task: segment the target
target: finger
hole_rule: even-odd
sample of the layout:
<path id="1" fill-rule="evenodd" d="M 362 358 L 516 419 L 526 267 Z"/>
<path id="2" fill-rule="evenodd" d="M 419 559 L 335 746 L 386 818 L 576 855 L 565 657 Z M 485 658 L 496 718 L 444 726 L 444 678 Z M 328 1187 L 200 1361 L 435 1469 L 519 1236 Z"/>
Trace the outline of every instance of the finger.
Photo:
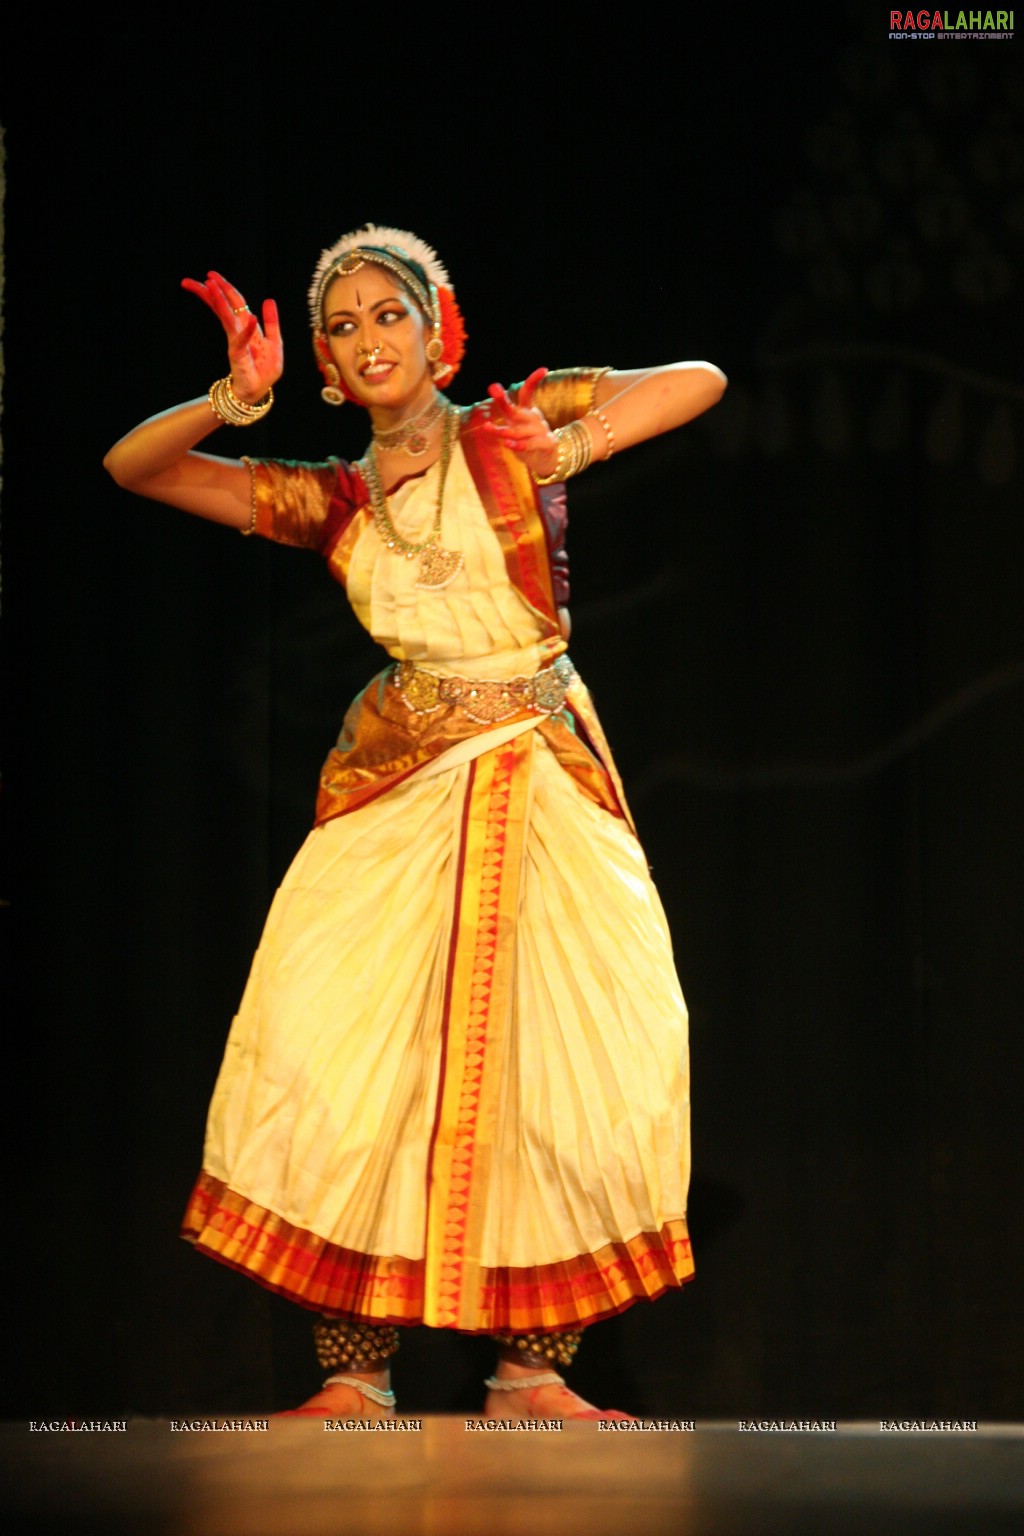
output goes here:
<path id="1" fill-rule="evenodd" d="M 499 384 L 495 383 L 488 386 L 488 394 L 498 408 L 511 418 L 514 411 L 514 407 L 505 387 Z"/>
<path id="2" fill-rule="evenodd" d="M 513 422 L 506 422 L 489 419 L 483 423 L 484 430 L 488 432 L 510 446 L 517 446 L 522 443 L 534 440 L 532 423 L 525 424 Z"/>
<path id="3" fill-rule="evenodd" d="M 215 279 L 215 274 L 208 274 L 207 282 L 201 291 L 205 301 L 218 317 L 229 336 L 233 335 L 237 325 L 238 317 L 233 314 L 233 307 L 224 289 Z"/>
<path id="4" fill-rule="evenodd" d="M 517 434 L 513 431 L 491 427 L 491 435 L 501 444 L 502 448 L 522 459 L 529 459 L 535 456 L 546 454 L 552 445 L 550 435 Z"/>
<path id="5" fill-rule="evenodd" d="M 531 442 L 535 443 L 546 440 L 548 430 L 545 423 L 533 416 L 509 422 L 492 422 L 486 423 L 492 431 L 506 442 L 518 444 Z"/>
<path id="6" fill-rule="evenodd" d="M 217 306 L 212 293 L 207 285 L 190 278 L 181 279 L 181 287 L 200 298 L 210 309 L 217 313 Z"/>
<path id="7" fill-rule="evenodd" d="M 548 445 L 543 439 L 504 439 L 504 445 L 512 452 L 520 456 L 527 456 L 545 452 Z"/>
<path id="8" fill-rule="evenodd" d="M 248 308 L 245 298 L 237 288 L 219 272 L 213 270 L 208 273 L 208 280 L 212 281 L 223 293 L 231 310 L 236 311 Z"/>
<path id="9" fill-rule="evenodd" d="M 216 311 L 229 335 L 234 335 L 245 325 L 251 313 L 249 307 L 240 291 L 219 273 L 212 271 L 208 274 L 208 284 L 212 292 L 217 295 Z"/>
<path id="10" fill-rule="evenodd" d="M 544 367 L 534 370 L 523 383 L 518 393 L 518 403 L 521 409 L 528 409 L 532 407 L 533 397 L 537 388 L 549 371 Z"/>
<path id="11" fill-rule="evenodd" d="M 244 325 L 230 338 L 229 347 L 229 355 L 236 357 L 246 351 L 251 340 L 258 327 L 258 322 L 255 316 L 249 315 Z"/>
<path id="12" fill-rule="evenodd" d="M 275 341 L 280 341 L 280 327 L 278 309 L 276 303 L 273 299 L 268 299 L 263 302 L 262 307 L 263 330 L 266 337 Z"/>

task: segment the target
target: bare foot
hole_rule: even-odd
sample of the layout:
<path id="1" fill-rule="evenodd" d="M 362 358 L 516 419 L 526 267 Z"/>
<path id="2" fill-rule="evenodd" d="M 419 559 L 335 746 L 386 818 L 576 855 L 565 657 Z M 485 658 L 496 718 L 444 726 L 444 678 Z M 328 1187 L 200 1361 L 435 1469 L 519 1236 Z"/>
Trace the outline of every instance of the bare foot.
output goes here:
<path id="1" fill-rule="evenodd" d="M 630 1419 L 631 1416 L 615 1410 L 600 1410 L 582 1398 L 563 1383 L 523 1389 L 490 1389 L 485 1402 L 484 1417 L 512 1421 L 535 1418 L 582 1419 Z M 496 1373 L 498 1380 L 512 1379 L 517 1375 L 525 1376 L 539 1374 L 508 1366 L 503 1362 Z"/>
<path id="2" fill-rule="evenodd" d="M 329 1419 L 359 1418 L 380 1420 L 394 1418 L 395 1412 L 394 1407 L 383 1407 L 366 1397 L 353 1386 L 344 1384 L 335 1384 L 324 1388 L 298 1407 L 275 1416 L 305 1416 Z M 389 1375 L 385 1373 L 360 1374 L 359 1379 L 382 1390 L 389 1390 Z"/>

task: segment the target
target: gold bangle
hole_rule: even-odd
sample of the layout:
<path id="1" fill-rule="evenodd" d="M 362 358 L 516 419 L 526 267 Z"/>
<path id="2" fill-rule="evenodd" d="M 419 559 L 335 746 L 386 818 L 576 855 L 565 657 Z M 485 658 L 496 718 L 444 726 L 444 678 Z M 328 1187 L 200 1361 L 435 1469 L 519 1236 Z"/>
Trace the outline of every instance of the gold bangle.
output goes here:
<path id="1" fill-rule="evenodd" d="M 607 446 L 607 451 L 602 461 L 607 462 L 612 457 L 614 450 L 614 434 L 603 411 L 593 407 L 587 414 L 596 418 L 599 422 L 605 434 Z"/>
<path id="2" fill-rule="evenodd" d="M 605 377 L 613 371 L 611 366 L 605 366 L 594 370 L 593 371 L 590 383 L 590 400 L 586 410 L 588 414 L 596 408 L 596 394 L 598 386 Z"/>
<path id="3" fill-rule="evenodd" d="M 582 419 L 576 419 L 557 429 L 553 432 L 558 448 L 555 470 L 548 476 L 532 476 L 539 487 L 563 482 L 585 470 L 591 462 L 593 450 L 593 440 L 589 431 Z"/>
<path id="4" fill-rule="evenodd" d="M 266 414 L 274 403 L 274 395 L 272 386 L 258 402 L 250 403 L 242 400 L 234 394 L 230 375 L 214 382 L 209 388 L 208 397 L 211 409 L 221 422 L 237 426 L 249 426 Z"/>

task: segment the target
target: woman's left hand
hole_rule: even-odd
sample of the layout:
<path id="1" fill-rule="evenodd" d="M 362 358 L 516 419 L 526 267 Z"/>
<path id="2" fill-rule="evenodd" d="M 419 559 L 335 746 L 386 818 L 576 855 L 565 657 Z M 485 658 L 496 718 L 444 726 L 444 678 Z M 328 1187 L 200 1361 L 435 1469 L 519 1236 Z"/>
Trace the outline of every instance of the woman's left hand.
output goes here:
<path id="1" fill-rule="evenodd" d="M 494 406 L 485 428 L 504 443 L 507 448 L 523 461 L 532 474 L 542 477 L 552 473 L 557 462 L 558 446 L 552 430 L 540 409 L 533 405 L 534 392 L 549 370 L 541 367 L 530 374 L 519 390 L 517 401 L 513 402 L 504 386 L 494 383 L 487 389 Z"/>

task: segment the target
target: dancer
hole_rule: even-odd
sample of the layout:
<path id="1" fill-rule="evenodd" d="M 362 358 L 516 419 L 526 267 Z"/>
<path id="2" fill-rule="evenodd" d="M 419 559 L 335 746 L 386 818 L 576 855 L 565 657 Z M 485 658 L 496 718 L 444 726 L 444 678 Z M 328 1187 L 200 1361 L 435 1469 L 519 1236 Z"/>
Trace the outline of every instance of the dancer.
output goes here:
<path id="1" fill-rule="evenodd" d="M 538 369 L 519 387 L 491 386 L 487 401 L 459 407 L 445 395 L 464 355 L 465 331 L 450 279 L 434 250 L 408 231 L 365 225 L 322 252 L 309 292 L 313 347 L 327 403 L 366 409 L 371 437 L 361 460 L 308 463 L 211 456 L 195 449 L 223 425 L 243 429 L 271 409 L 284 358 L 276 305 L 267 299 L 258 320 L 236 287 L 216 272 L 182 284 L 210 307 L 226 332 L 229 372 L 203 396 L 141 423 L 103 461 L 121 487 L 250 534 L 317 550 L 390 662 L 353 702 L 321 773 L 314 826 L 275 896 L 215 1085 L 200 1171 L 182 1228 L 195 1247 L 314 1312 L 314 1343 L 326 1384 L 296 1414 L 392 1416 L 390 1365 L 403 1327 L 417 1324 L 494 1337 L 497 1356 L 483 1408 L 486 1417 L 628 1418 L 584 1402 L 562 1379 L 589 1324 L 689 1280 L 693 1269 L 685 1215 L 690 1161 L 687 1017 L 663 914 L 608 746 L 585 687 L 569 659 L 564 482 L 602 460 L 691 420 L 721 398 L 725 376 L 705 361 L 618 372 L 610 368 Z"/>

